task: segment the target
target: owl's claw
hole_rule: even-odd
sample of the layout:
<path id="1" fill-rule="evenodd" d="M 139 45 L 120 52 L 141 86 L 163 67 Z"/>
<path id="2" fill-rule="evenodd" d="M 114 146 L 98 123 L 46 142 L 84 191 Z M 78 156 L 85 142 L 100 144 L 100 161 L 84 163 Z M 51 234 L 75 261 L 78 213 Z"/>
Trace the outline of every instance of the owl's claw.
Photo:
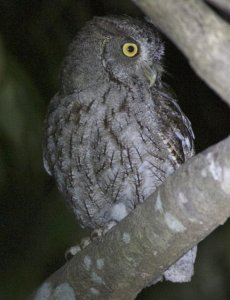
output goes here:
<path id="1" fill-rule="evenodd" d="M 105 234 L 116 225 L 118 224 L 118 222 L 113 220 L 109 222 L 108 222 L 104 228 L 103 229 L 103 236 Z"/>
<path id="2" fill-rule="evenodd" d="M 79 252 L 88 246 L 91 242 L 92 241 L 103 236 L 104 235 L 118 223 L 119 222 L 113 221 L 109 221 L 105 226 L 105 227 L 98 228 L 92 231 L 90 237 L 86 237 L 81 240 L 80 245 L 76 245 L 71 247 L 67 249 L 65 253 L 65 258 L 67 262 L 69 260 Z"/>
<path id="3" fill-rule="evenodd" d="M 80 245 L 78 244 L 74 246 L 72 246 L 65 251 L 65 257 L 66 261 L 70 260 L 70 259 L 83 249 L 87 247 L 91 242 L 91 239 L 88 237 L 81 239 Z"/>
<path id="4" fill-rule="evenodd" d="M 99 238 L 104 235 L 111 229 L 116 225 L 117 225 L 118 222 L 114 221 L 111 221 L 107 223 L 104 227 L 98 228 L 92 231 L 91 235 L 91 239 L 94 240 L 98 238 Z"/>
<path id="5" fill-rule="evenodd" d="M 81 249 L 83 249 L 87 247 L 91 242 L 91 241 L 90 237 L 86 237 L 82 239 L 81 240 L 80 245 Z"/>
<path id="6" fill-rule="evenodd" d="M 88 237 L 81 239 L 80 245 L 78 244 L 74 246 L 72 246 L 65 251 L 65 258 L 67 262 L 69 260 L 79 252 L 85 248 L 91 243 L 91 239 Z"/>
<path id="7" fill-rule="evenodd" d="M 92 231 L 90 236 L 92 240 L 94 240 L 101 237 L 103 234 L 103 228 L 98 228 Z"/>
<path id="8" fill-rule="evenodd" d="M 69 260 L 79 252 L 81 251 L 81 247 L 78 245 L 74 245 L 76 246 L 73 246 L 69 248 L 65 251 L 65 258 L 67 262 Z"/>

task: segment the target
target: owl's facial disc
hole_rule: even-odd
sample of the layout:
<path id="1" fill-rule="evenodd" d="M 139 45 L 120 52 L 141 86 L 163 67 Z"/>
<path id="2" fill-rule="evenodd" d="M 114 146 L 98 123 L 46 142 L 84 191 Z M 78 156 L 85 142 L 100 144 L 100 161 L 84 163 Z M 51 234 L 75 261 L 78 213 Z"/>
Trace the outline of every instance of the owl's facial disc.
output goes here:
<path id="1" fill-rule="evenodd" d="M 145 81 L 147 85 L 151 88 L 155 83 L 159 75 L 158 68 L 158 64 L 151 56 L 148 45 L 140 40 L 138 42 L 131 38 L 118 37 L 107 39 L 104 44 L 103 59 L 103 65 L 105 69 L 117 79 L 122 82 L 126 82 L 131 80 L 135 80 Z"/>
<path id="2" fill-rule="evenodd" d="M 104 68 L 109 75 L 110 79 L 113 78 L 117 81 L 127 84 L 138 84 L 147 86 L 150 88 L 154 86 L 160 80 L 163 69 L 161 66 L 161 60 L 164 50 L 163 44 L 154 29 L 149 24 L 145 23 L 133 27 L 126 22 L 122 24 L 115 22 L 110 22 L 108 28 L 106 27 L 100 28 L 105 39 L 102 45 L 102 49 L 101 53 L 102 57 L 102 63 Z"/>

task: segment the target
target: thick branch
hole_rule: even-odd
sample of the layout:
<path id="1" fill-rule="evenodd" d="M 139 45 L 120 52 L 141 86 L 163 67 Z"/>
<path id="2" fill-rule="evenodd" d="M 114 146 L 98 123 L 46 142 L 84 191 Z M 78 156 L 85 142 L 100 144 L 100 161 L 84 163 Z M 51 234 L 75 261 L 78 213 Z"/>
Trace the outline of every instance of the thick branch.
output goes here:
<path id="1" fill-rule="evenodd" d="M 78 254 L 47 280 L 31 299 L 62 299 L 62 295 L 66 295 L 64 299 L 100 299 L 121 300 L 134 299 L 138 292 L 145 287 L 151 284 L 172 264 L 181 256 L 205 237 L 220 224 L 223 224 L 230 215 L 230 137 L 193 158 L 167 179 L 163 185 L 141 205 L 137 207 L 134 211 L 100 240 L 96 240 Z"/>
<path id="2" fill-rule="evenodd" d="M 205 1 L 211 4 L 215 7 L 217 8 L 226 14 L 230 15 L 230 1 L 228 0 L 207 0 Z"/>
<path id="3" fill-rule="evenodd" d="M 133 0 L 152 20 L 154 24 L 172 40 L 181 50 L 187 57 L 191 65 L 198 75 L 214 90 L 230 105 L 230 86 L 229 82 L 230 74 L 230 26 L 216 15 L 205 3 L 199 0 L 139 0 Z"/>

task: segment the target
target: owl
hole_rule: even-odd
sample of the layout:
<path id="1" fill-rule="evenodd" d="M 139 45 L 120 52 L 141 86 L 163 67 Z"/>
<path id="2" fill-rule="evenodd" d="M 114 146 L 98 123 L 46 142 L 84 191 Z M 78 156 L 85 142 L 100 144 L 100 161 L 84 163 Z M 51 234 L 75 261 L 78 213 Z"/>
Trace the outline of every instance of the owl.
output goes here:
<path id="1" fill-rule="evenodd" d="M 88 227 L 92 229 L 105 228 L 112 222 L 119 222 L 155 191 L 160 184 L 182 164 L 194 154 L 194 137 L 190 122 L 180 108 L 175 97 L 162 80 L 163 66 L 164 45 L 153 25 L 149 22 L 125 16 L 95 17 L 82 28 L 70 46 L 64 61 L 60 78 L 60 89 L 51 101 L 48 110 L 45 132 L 44 145 L 44 165 L 47 172 L 54 177 L 59 188 L 82 227 Z M 172 281 L 185 281 L 190 279 L 192 273 L 196 247 L 190 251 L 165 273 L 165 278 Z"/>

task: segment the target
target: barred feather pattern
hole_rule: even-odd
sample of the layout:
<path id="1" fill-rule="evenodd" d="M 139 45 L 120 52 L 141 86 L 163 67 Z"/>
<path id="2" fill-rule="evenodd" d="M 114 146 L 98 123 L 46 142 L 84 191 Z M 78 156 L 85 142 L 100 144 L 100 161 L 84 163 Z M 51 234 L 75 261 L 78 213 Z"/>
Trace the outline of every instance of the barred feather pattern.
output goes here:
<path id="1" fill-rule="evenodd" d="M 170 174 L 187 159 L 193 155 L 193 137 L 190 123 L 180 109 L 175 99 L 163 90 L 152 88 L 143 93 L 142 86 L 128 87 L 112 81 L 109 87 L 100 88 L 92 93 L 91 89 L 63 97 L 59 94 L 54 97 L 50 106 L 47 128 L 47 146 L 45 154 L 46 169 L 56 178 L 60 190 L 64 193 L 66 198 L 80 222 L 84 226 L 93 228 L 104 225 L 112 219 L 118 220 L 135 208 L 137 204 L 143 202 L 164 180 Z M 116 207 L 120 211 L 120 215 L 116 216 Z"/>

